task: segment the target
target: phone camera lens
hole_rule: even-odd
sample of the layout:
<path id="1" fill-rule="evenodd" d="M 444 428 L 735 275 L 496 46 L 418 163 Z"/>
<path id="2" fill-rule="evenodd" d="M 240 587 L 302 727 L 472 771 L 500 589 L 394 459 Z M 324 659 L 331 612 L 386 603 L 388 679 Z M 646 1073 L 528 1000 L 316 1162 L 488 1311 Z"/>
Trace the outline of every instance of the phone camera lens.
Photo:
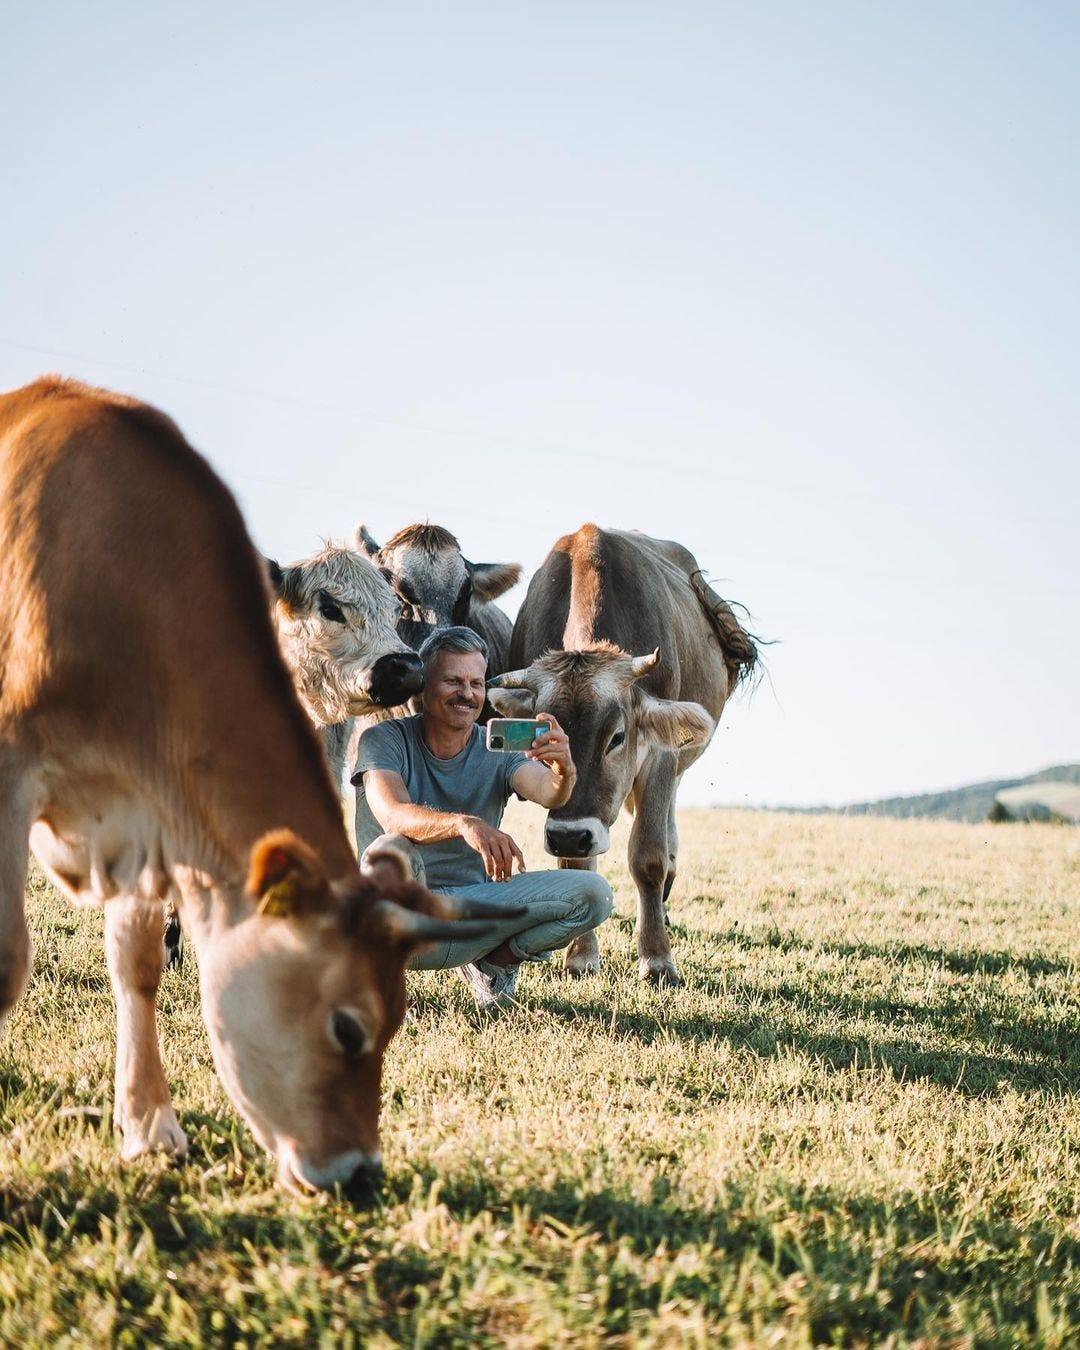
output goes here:
<path id="1" fill-rule="evenodd" d="M 496 735 L 492 737 L 491 742 L 492 748 L 501 749 L 504 744 L 504 739 L 502 735 Z"/>

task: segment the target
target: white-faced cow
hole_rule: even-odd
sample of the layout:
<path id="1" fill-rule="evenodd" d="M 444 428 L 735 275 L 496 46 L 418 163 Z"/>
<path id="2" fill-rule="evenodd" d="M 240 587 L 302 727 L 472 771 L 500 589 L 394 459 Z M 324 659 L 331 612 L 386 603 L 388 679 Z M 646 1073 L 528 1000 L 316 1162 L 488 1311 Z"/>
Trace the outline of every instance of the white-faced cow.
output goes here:
<path id="1" fill-rule="evenodd" d="M 489 649 L 489 677 L 507 669 L 512 625 L 507 615 L 492 603 L 516 584 L 522 574 L 520 564 L 471 563 L 463 556 L 457 538 L 442 526 L 427 524 L 414 524 L 399 530 L 381 548 L 362 524 L 356 531 L 357 543 L 387 579 L 397 596 L 400 610 L 399 634 L 416 649 L 434 628 L 460 625 L 470 627 L 484 639 Z"/>
<path id="2" fill-rule="evenodd" d="M 267 564 L 277 599 L 274 610 L 281 646 L 302 702 L 316 725 L 325 726 L 405 703 L 423 686 L 422 666 L 415 653 L 395 631 L 400 608 L 393 592 L 381 572 L 355 550 L 330 543 L 309 557 L 283 568 L 271 559 Z"/>
<path id="3" fill-rule="evenodd" d="M 0 1023 L 24 988 L 31 960 L 24 905 L 28 842 L 48 874 L 76 901 L 104 904 L 107 962 L 119 1014 L 114 1112 L 126 1158 L 154 1149 L 182 1153 L 187 1143 L 174 1113 L 160 1058 L 155 1021 L 163 901 L 174 901 L 198 953 L 202 1007 L 215 1062 L 226 1091 L 291 1188 L 365 1186 L 379 1162 L 378 1110 L 382 1054 L 404 1015 L 404 962 L 420 942 L 461 932 L 445 902 L 409 881 L 400 855 L 385 853 L 368 877 L 359 874 L 319 744 L 297 698 L 271 626 L 266 578 L 231 494 L 164 415 L 133 400 L 53 378 L 0 397 Z"/>
<path id="4" fill-rule="evenodd" d="M 352 549 L 330 543 L 312 556 L 283 568 L 271 559 L 266 561 L 276 598 L 273 611 L 280 644 L 305 709 L 320 730 L 335 782 L 347 793 L 344 771 L 348 745 L 358 719 L 377 718 L 404 704 L 423 687 L 423 664 L 395 629 L 401 606 L 385 577 L 369 560 Z"/>
<path id="5" fill-rule="evenodd" d="M 534 710 L 551 710 L 568 733 L 579 779 L 568 804 L 548 815 L 545 846 L 563 865 L 595 867 L 595 858 L 609 848 L 609 830 L 624 802 L 635 816 L 629 843 L 629 866 L 639 893 L 637 934 L 641 976 L 656 983 L 679 983 L 666 929 L 665 904 L 675 879 L 677 852 L 675 797 L 680 777 L 708 745 L 730 691 L 755 666 L 756 648 L 728 605 L 706 584 L 694 556 L 682 546 L 634 532 L 610 531 L 589 524 L 559 540 L 533 579 L 513 630 L 510 659 L 515 669 L 497 678 L 488 699 L 503 716 L 530 716 Z M 574 974 L 590 973 L 599 967 L 595 934 L 568 948 L 567 967 Z"/>

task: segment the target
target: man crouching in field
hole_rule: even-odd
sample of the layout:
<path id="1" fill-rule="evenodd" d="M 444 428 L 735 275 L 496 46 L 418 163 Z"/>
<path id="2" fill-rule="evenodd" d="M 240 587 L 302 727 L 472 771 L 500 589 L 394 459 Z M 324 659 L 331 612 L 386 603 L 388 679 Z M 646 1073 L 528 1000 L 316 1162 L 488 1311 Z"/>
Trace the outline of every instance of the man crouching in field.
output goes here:
<path id="1" fill-rule="evenodd" d="M 605 880 L 592 871 L 557 870 L 526 873 L 522 853 L 513 838 L 499 828 L 510 792 L 550 810 L 568 801 L 577 777 L 566 735 L 550 713 L 535 715 L 549 726 L 526 754 L 488 751 L 483 729 L 476 725 L 485 701 L 487 646 L 470 628 L 437 629 L 419 649 L 424 666 L 423 711 L 418 715 L 376 724 L 361 736 L 353 781 L 357 794 L 356 829 L 358 850 L 391 842 L 409 856 L 415 877 L 434 891 L 462 897 L 487 896 L 490 882 L 502 883 L 499 901 L 524 906 L 525 914 L 500 922 L 493 937 L 447 941 L 413 959 L 413 969 L 460 968 L 480 1005 L 512 998 L 521 962 L 542 960 L 600 924 L 612 910 L 612 891 Z M 512 878 L 515 859 L 520 875 Z"/>

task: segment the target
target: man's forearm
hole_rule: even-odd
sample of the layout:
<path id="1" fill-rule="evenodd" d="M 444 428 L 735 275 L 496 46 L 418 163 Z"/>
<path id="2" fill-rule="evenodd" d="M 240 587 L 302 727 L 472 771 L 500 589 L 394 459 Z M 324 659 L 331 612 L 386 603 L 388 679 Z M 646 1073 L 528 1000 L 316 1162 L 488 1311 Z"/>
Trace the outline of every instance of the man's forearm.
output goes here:
<path id="1" fill-rule="evenodd" d="M 432 843 L 453 839 L 461 836 L 464 817 L 460 814 L 440 811 L 411 802 L 385 804 L 376 817 L 386 833 L 397 833 L 417 844 Z"/>

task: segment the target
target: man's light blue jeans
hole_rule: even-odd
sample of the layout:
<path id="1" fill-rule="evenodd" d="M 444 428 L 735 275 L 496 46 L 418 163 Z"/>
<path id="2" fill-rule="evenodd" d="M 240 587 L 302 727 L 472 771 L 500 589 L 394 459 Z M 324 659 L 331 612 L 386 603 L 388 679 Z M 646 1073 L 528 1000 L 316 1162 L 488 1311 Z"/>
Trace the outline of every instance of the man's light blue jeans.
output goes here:
<path id="1" fill-rule="evenodd" d="M 611 913 L 613 896 L 609 885 L 597 872 L 568 869 L 525 872 L 501 883 L 483 882 L 462 887 L 440 888 L 440 893 L 468 899 L 474 898 L 527 906 L 526 914 L 493 922 L 492 930 L 483 937 L 440 942 L 414 956 L 408 967 L 427 970 L 448 969 L 478 960 L 505 942 L 519 961 L 543 961 L 552 951 L 565 948 L 577 937 L 597 927 Z M 384 834 L 373 841 L 363 853 L 391 844 L 408 858 L 415 880 L 427 884 L 421 850 L 401 835 Z"/>

